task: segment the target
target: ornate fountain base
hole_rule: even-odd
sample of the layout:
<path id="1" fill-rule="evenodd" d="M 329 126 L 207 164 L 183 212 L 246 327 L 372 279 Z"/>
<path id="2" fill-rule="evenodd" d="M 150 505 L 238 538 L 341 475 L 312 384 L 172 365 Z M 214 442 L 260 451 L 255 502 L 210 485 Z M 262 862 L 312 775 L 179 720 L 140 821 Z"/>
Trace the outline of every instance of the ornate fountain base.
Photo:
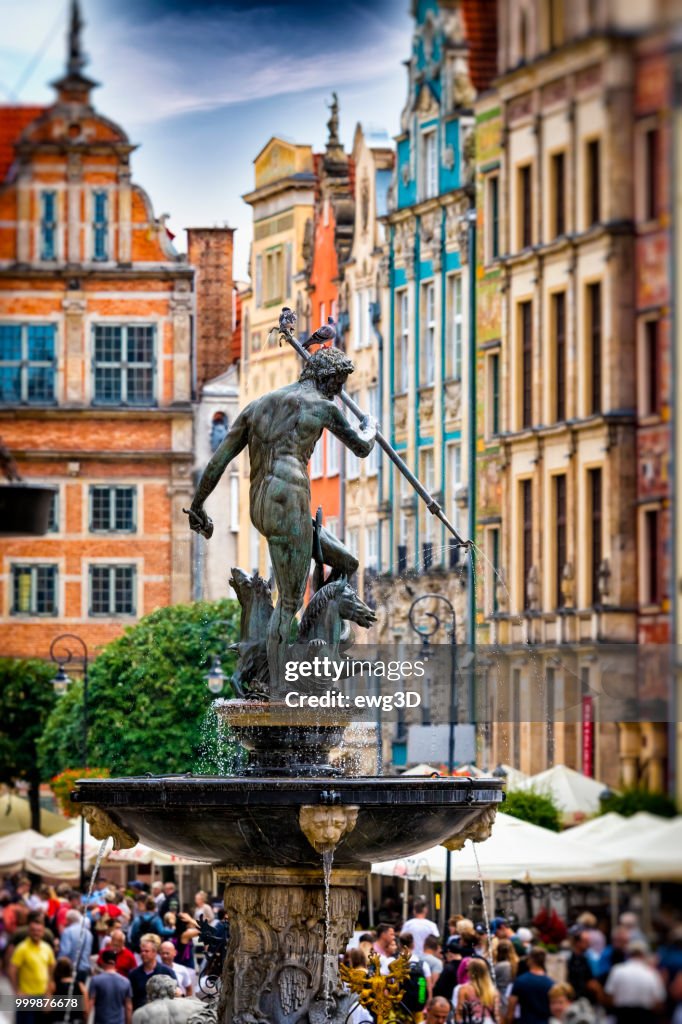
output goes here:
<path id="1" fill-rule="evenodd" d="M 341 741 L 346 727 L 353 720 L 337 710 L 289 708 L 284 702 L 266 702 L 243 700 L 216 701 L 215 707 L 218 714 L 228 725 L 234 737 L 247 751 L 247 762 L 242 773 L 247 776 L 300 778 L 341 776 L 343 768 L 330 762 L 330 753 Z"/>
<path id="2" fill-rule="evenodd" d="M 366 883 L 366 871 L 343 868 L 331 871 L 327 908 L 321 869 L 264 867 L 254 868 L 218 867 L 217 877 L 226 883 L 224 902 L 230 924 L 230 940 L 225 964 L 218 1016 L 219 1021 L 229 1024 L 320 1024 L 327 1020 L 343 1019 L 348 1011 L 339 990 L 337 950 L 344 949 L 356 923 L 362 890 Z M 325 958 L 325 930 L 327 947 L 331 952 Z"/>

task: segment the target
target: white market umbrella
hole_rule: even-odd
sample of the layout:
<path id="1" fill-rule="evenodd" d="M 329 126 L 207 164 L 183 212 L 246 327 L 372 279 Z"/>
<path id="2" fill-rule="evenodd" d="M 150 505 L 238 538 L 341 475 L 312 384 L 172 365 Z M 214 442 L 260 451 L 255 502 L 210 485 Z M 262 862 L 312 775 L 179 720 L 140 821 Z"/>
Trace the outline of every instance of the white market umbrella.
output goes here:
<path id="1" fill-rule="evenodd" d="M 140 864 L 151 863 L 157 866 L 170 866 L 195 865 L 203 862 L 182 857 L 178 855 L 156 850 L 142 843 L 138 843 L 135 847 L 111 852 L 107 855 L 106 860 L 113 863 L 136 863 Z"/>
<path id="2" fill-rule="evenodd" d="M 513 880 L 536 883 L 594 881 L 609 881 L 622 875 L 625 866 L 617 856 L 599 853 L 586 844 L 573 841 L 562 835 L 502 813 L 498 813 L 489 839 L 475 845 L 468 839 L 463 849 L 452 854 L 451 869 L 453 880 L 479 880 L 477 854 L 483 881 L 509 882 Z M 445 848 L 435 847 L 411 858 L 372 865 L 372 872 L 384 875 L 415 878 L 426 877 L 433 881 L 442 881 L 445 876 Z"/>
<path id="3" fill-rule="evenodd" d="M 682 880 L 682 815 L 670 820 L 642 812 L 624 820 L 626 826 L 603 847 L 602 852 L 625 861 L 625 874 L 621 877 L 636 881 L 673 881 Z"/>
<path id="4" fill-rule="evenodd" d="M 604 783 L 584 775 L 564 765 L 556 765 L 536 775 L 531 776 L 514 787 L 518 790 L 531 790 L 551 796 L 561 811 L 564 823 L 577 822 L 600 811 L 600 797 L 607 787 Z"/>
<path id="5" fill-rule="evenodd" d="M 40 837 L 41 843 L 35 845 L 31 853 L 33 860 L 37 864 L 44 860 L 53 862 L 53 866 L 61 862 L 65 866 L 71 861 L 78 860 L 80 856 L 81 840 L 81 824 L 79 819 L 66 831 L 53 836 L 48 840 Z M 146 864 L 151 863 L 157 866 L 192 864 L 201 862 L 185 859 L 171 853 L 155 850 L 145 844 L 139 843 L 131 849 L 113 851 L 110 844 L 105 860 L 113 862 Z M 86 821 L 85 826 L 85 859 L 88 863 L 94 861 L 98 855 L 101 844 L 100 840 L 93 838 Z"/>
<path id="6" fill-rule="evenodd" d="M 615 812 L 610 812 L 606 814 L 597 816 L 570 828 L 565 833 L 567 837 L 583 842 L 601 842 L 609 843 L 612 838 L 620 833 L 622 824 L 627 821 L 625 817 Z"/>
<path id="7" fill-rule="evenodd" d="M 26 861 L 28 852 L 32 846 L 44 840 L 41 834 L 31 829 L 27 829 L 0 838 L 0 867 L 7 875 L 26 869 Z"/>

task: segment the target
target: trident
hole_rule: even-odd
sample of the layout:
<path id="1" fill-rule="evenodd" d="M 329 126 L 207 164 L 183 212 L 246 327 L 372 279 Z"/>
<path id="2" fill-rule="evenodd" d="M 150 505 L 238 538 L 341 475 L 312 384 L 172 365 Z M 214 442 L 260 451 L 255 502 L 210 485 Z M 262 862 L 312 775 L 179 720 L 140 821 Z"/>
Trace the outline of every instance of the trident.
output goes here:
<path id="1" fill-rule="evenodd" d="M 473 542 L 462 538 L 447 517 L 440 505 L 412 472 L 404 461 L 377 428 L 376 442 L 424 502 L 430 513 L 439 519 L 456 540 L 458 546 L 470 548 Z M 293 333 L 293 327 L 296 321 L 296 314 L 290 309 L 284 306 L 279 321 L 279 332 L 305 362 L 312 357 Z M 365 414 L 343 389 L 340 395 L 341 402 L 360 420 L 366 419 Z M 326 325 L 313 335 L 307 344 L 318 343 L 318 333 L 320 343 L 330 340 L 335 336 L 335 330 Z"/>

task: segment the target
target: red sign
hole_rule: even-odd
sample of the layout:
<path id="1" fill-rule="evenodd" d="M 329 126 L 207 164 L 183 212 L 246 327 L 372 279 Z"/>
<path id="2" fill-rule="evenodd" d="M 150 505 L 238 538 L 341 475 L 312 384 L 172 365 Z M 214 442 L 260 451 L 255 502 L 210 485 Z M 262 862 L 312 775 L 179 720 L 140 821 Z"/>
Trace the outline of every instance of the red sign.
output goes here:
<path id="1" fill-rule="evenodd" d="M 582 699 L 582 772 L 585 776 L 594 777 L 594 717 L 593 698 L 585 695 Z"/>

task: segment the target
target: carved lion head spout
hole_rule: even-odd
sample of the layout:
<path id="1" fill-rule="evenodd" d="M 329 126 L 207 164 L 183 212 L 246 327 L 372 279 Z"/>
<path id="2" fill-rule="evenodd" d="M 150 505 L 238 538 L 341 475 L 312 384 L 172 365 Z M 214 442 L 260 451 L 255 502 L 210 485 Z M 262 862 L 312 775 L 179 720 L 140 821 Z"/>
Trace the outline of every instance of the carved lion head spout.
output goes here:
<path id="1" fill-rule="evenodd" d="M 300 809 L 299 816 L 299 825 L 302 831 L 315 850 L 320 854 L 333 851 L 343 837 L 352 831 L 356 824 L 359 807 L 354 805 L 338 806 L 302 805 Z"/>
<path id="2" fill-rule="evenodd" d="M 127 849 L 134 847 L 138 841 L 138 836 L 127 831 L 104 811 L 94 805 L 83 804 L 81 808 L 83 815 L 88 823 L 92 837 L 102 841 L 112 837 L 114 850 Z"/>
<path id="3" fill-rule="evenodd" d="M 494 806 L 485 809 L 475 820 L 459 833 L 455 836 L 443 842 L 441 845 L 452 851 L 457 851 L 462 849 L 467 839 L 471 839 L 475 843 L 482 842 L 488 839 L 492 832 L 493 825 L 498 809 Z"/>

